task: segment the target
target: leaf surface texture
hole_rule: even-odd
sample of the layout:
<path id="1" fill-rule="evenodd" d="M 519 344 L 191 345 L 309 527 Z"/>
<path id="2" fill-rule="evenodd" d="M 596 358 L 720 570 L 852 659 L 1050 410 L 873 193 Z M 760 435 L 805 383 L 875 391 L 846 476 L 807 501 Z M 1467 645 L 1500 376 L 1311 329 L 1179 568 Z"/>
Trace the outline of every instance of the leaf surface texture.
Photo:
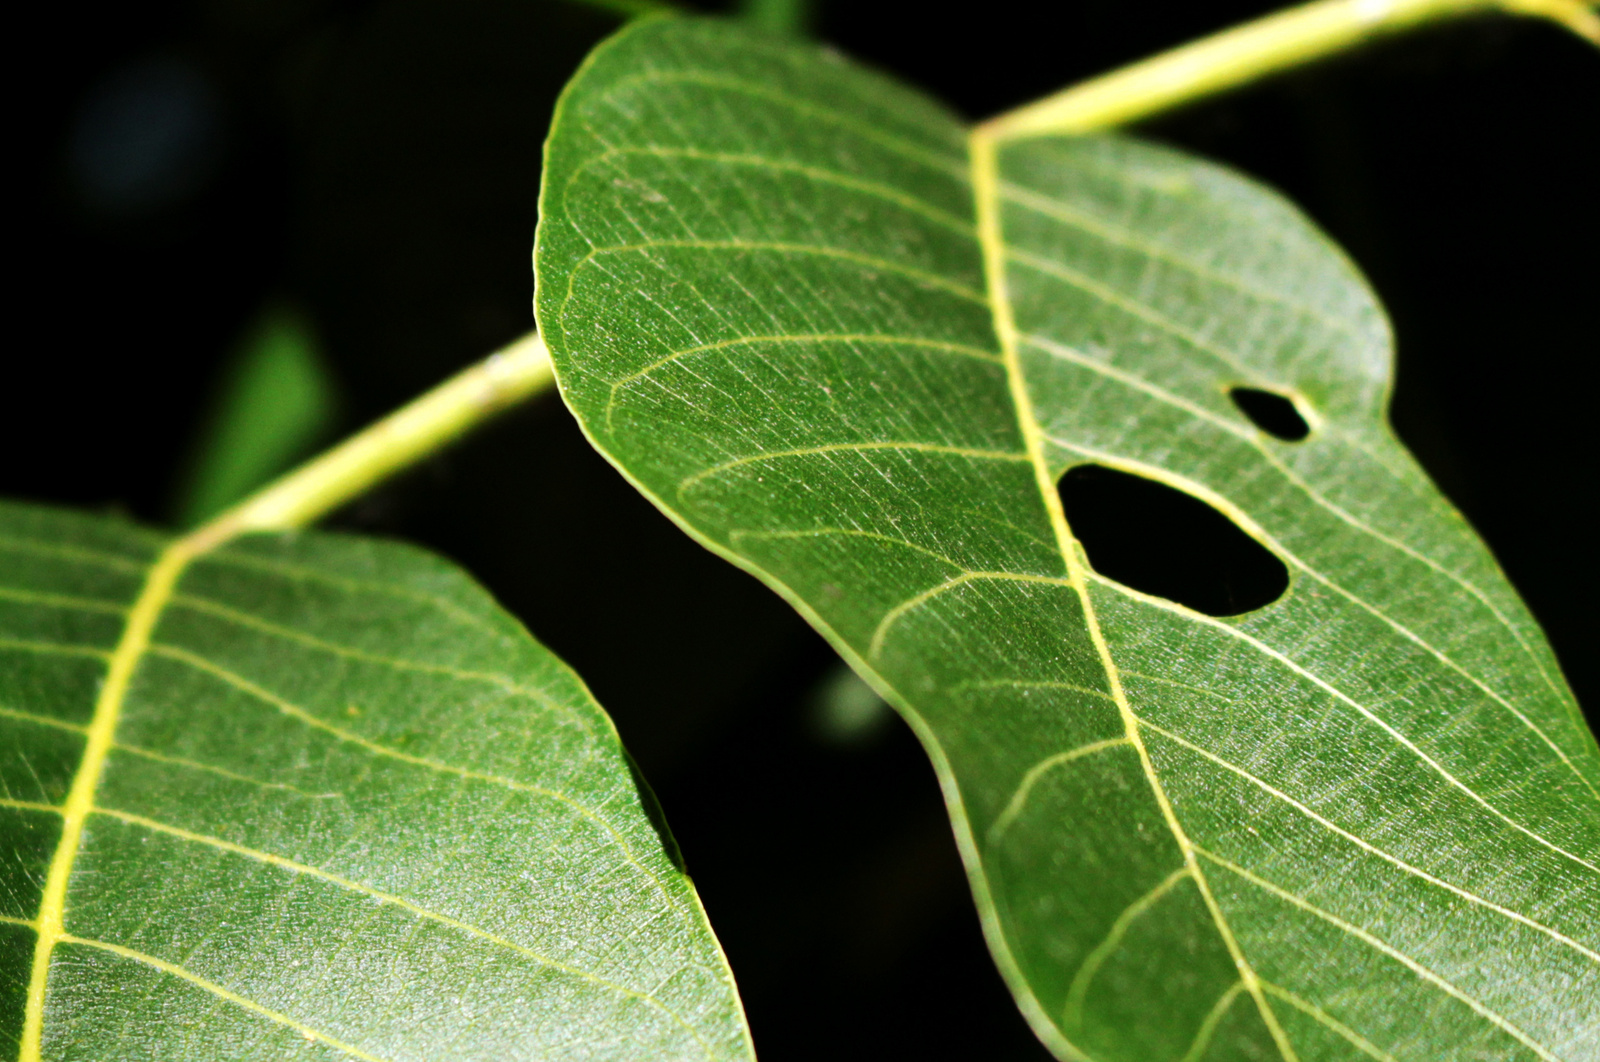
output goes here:
<path id="1" fill-rule="evenodd" d="M 1259 185 L 1207 162 L 1122 136 L 985 140 L 928 99 L 828 53 L 709 21 L 653 20 L 626 29 L 596 53 L 563 98 L 549 144 L 537 249 L 537 309 L 565 397 L 598 448 L 687 532 L 783 593 L 910 720 L 936 764 L 993 953 L 1036 1032 L 1063 1058 L 1232 1062 L 1244 1059 L 1586 1059 L 1600 1050 L 1600 756 L 1541 633 L 1478 538 L 1428 481 L 1385 424 L 1392 342 L 1384 314 L 1353 267 L 1295 208 Z M 1224 515 L 1288 568 L 1289 590 L 1272 604 L 1236 616 L 1208 616 L 1097 574 L 1066 522 L 1056 483 L 1083 463 L 1140 475 L 1194 496 Z M 1311 430 L 1300 442 L 1263 432 L 1229 396 L 1236 387 L 1287 397 Z"/>
<path id="2" fill-rule="evenodd" d="M 119 522 L 9 504 L 0 508 L 0 938 L 4 942 L 0 1040 L 20 1059 L 196 1060 L 685 1059 L 750 1058 L 747 1033 L 723 958 L 608 719 L 579 679 L 455 567 L 410 546 L 332 535 L 254 536 L 185 561 L 162 538 Z"/>

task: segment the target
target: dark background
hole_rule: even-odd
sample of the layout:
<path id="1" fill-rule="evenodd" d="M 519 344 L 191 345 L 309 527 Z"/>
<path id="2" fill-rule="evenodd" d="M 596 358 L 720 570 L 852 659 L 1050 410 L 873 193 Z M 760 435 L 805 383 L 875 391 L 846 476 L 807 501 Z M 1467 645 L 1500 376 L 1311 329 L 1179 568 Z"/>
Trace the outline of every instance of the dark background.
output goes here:
<path id="1" fill-rule="evenodd" d="M 191 2 L 36 5 L 13 30 L 13 178 L 24 189 L 12 219 L 11 339 L 0 398 L 1 494 L 164 520 L 226 354 L 266 299 L 292 297 L 312 316 L 340 382 L 343 427 L 355 428 L 531 326 L 529 261 L 540 145 L 555 92 L 615 17 L 556 0 L 195 0 Z M 776 597 L 686 540 L 590 452 L 559 401 L 547 396 L 340 514 L 335 525 L 422 541 L 464 564 L 590 681 L 659 794 L 735 968 L 763 1058 L 1043 1058 L 988 961 L 930 767 L 898 722 L 851 743 L 821 737 L 811 705 L 835 662 L 824 644 Z M 1387 301 L 1401 347 L 1394 419 L 1402 436 L 1488 540 L 1548 632 L 1583 703 L 1600 707 L 1596 635 L 1594 363 L 1600 295 L 1600 52 L 1546 25 L 1488 17 L 1393 40 L 1144 125 L 1143 133 L 1228 161 L 1288 192 L 1350 251 Z M 1265 10 L 1261 3 L 991 1 L 945 18 L 921 4 L 840 2 L 817 8 L 814 31 L 842 49 L 914 81 L 976 118 Z M 108 181 L 102 153 L 118 143 L 134 96 L 159 179 Z"/>

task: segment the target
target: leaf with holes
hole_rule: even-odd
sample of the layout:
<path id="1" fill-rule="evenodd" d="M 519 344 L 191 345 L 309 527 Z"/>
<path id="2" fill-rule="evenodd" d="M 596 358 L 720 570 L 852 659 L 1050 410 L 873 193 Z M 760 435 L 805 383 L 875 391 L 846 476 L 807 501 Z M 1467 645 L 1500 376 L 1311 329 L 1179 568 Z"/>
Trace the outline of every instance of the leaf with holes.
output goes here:
<path id="1" fill-rule="evenodd" d="M 566 399 L 599 449 L 689 533 L 787 596 L 910 721 L 937 766 L 991 949 L 1035 1031 L 1062 1057 L 1137 1062 L 1262 1059 L 1594 1059 L 1600 1044 L 1600 757 L 1540 632 L 1482 544 L 1426 479 L 1384 423 L 1392 344 L 1384 316 L 1352 266 L 1300 213 L 1264 188 L 1214 165 L 1126 137 L 1004 139 L 967 129 L 933 102 L 828 53 L 709 21 L 655 20 L 626 29 L 592 56 L 561 102 L 549 144 L 537 249 L 537 310 Z"/>
<path id="2" fill-rule="evenodd" d="M 124 523 L 7 505 L 0 512 L 0 940 L 4 940 L 0 1038 L 22 1058 L 150 1060 L 381 1059 L 750 1059 L 750 1047 L 731 979 L 693 891 L 607 717 L 577 677 L 457 569 L 412 547 L 331 535 L 253 537 L 198 556 Z"/>

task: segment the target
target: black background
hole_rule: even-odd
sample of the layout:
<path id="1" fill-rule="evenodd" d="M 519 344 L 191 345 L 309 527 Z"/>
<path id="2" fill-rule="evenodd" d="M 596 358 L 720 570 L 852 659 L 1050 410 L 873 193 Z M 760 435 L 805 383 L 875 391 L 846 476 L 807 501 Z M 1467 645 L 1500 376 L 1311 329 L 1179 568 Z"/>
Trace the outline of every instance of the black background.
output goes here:
<path id="1" fill-rule="evenodd" d="M 11 218 L 10 334 L 0 409 L 1 494 L 162 520 L 226 352 L 266 298 L 291 296 L 310 311 L 340 378 L 344 427 L 355 428 L 531 326 L 529 257 L 541 140 L 556 91 L 614 18 L 555 0 L 195 0 L 189 3 L 38 5 L 11 29 L 14 143 L 9 168 L 24 190 Z M 660 796 L 740 981 L 762 1058 L 1042 1058 L 987 959 L 930 768 L 902 725 L 849 747 L 819 739 L 806 707 L 834 662 L 825 645 L 773 595 L 687 541 L 592 454 L 557 400 L 545 397 L 350 508 L 334 524 L 424 542 L 465 565 L 590 681 Z M 1144 125 L 1141 132 L 1228 161 L 1289 193 L 1352 253 L 1388 304 L 1401 345 L 1394 420 L 1402 436 L 1485 536 L 1549 633 L 1582 702 L 1598 705 L 1592 364 L 1600 299 L 1600 52 L 1546 25 L 1488 17 L 1390 41 Z M 943 16 L 918 3 L 822 3 L 814 23 L 821 38 L 926 88 L 976 118 L 1267 9 L 1252 3 L 988 2 Z M 183 179 L 130 207 L 95 199 L 72 148 L 98 98 L 152 62 L 198 75 L 214 118 Z"/>

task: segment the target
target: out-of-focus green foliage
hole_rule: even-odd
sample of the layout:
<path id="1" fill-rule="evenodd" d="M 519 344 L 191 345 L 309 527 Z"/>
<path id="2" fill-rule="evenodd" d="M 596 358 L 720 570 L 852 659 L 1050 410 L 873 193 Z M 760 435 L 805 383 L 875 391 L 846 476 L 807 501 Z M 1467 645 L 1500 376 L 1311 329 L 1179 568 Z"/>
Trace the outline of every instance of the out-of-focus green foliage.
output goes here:
<path id="1" fill-rule="evenodd" d="M 335 389 L 311 325 L 302 314 L 287 304 L 273 303 L 254 320 L 234 357 L 197 443 L 175 507 L 176 523 L 185 527 L 198 525 L 278 474 L 328 434 L 335 412 Z"/>

